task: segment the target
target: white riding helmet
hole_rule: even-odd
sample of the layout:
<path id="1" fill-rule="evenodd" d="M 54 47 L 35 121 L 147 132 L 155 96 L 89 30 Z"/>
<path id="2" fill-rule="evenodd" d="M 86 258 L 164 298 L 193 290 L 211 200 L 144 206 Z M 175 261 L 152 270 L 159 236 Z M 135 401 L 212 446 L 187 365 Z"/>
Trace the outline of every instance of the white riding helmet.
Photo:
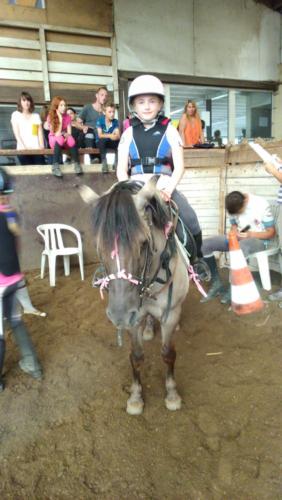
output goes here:
<path id="1" fill-rule="evenodd" d="M 145 94 L 155 94 L 159 96 L 164 100 L 165 95 L 163 83 L 156 77 L 152 75 L 141 75 L 134 79 L 131 84 L 129 88 L 128 97 L 128 104 L 130 108 L 130 106 L 134 97 Z"/>

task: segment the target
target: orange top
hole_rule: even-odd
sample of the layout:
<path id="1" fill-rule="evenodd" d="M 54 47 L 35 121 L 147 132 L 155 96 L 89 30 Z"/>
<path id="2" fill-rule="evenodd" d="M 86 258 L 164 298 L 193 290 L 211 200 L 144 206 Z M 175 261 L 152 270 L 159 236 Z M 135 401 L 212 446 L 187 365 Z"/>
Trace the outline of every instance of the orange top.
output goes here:
<path id="1" fill-rule="evenodd" d="M 195 118 L 192 120 L 188 120 L 186 117 L 186 123 L 184 131 L 185 146 L 192 146 L 198 143 L 202 143 L 202 124 L 200 119 L 199 118 Z"/>

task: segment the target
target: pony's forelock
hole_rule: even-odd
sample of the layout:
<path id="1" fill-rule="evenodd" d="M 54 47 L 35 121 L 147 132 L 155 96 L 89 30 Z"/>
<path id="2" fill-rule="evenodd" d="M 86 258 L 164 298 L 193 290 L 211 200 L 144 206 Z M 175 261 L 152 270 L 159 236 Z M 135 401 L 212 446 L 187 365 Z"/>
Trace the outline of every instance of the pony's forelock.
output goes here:
<path id="1" fill-rule="evenodd" d="M 133 183 L 123 182 L 117 184 L 108 192 L 99 198 L 95 205 L 93 212 L 93 223 L 94 235 L 97 247 L 98 254 L 102 257 L 108 257 L 114 248 L 115 238 L 118 238 L 118 244 L 122 247 L 125 254 L 139 255 L 140 251 L 140 241 L 145 240 L 150 241 L 150 231 L 144 219 L 140 217 L 134 202 L 132 195 L 137 192 L 140 187 L 136 187 Z"/>

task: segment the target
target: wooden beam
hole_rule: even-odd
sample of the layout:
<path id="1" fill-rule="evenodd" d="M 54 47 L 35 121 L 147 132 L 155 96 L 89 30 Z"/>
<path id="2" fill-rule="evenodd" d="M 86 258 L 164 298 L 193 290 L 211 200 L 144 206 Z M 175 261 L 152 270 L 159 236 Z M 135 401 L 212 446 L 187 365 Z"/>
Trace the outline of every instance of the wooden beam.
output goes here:
<path id="1" fill-rule="evenodd" d="M 39 30 L 40 27 L 43 27 L 46 31 L 61 32 L 73 34 L 87 35 L 91 36 L 111 38 L 113 34 L 112 32 L 93 31 L 91 30 L 75 28 L 72 27 L 60 26 L 45 24 L 41 24 L 28 22 L 16 21 L 8 21 L 0 20 L 0 26 L 18 27 L 24 29 L 35 29 Z"/>
<path id="2" fill-rule="evenodd" d="M 88 55 L 111 56 L 112 52 L 110 48 L 87 45 L 71 44 L 55 42 L 46 42 L 47 50 L 52 52 L 71 53 L 84 54 Z"/>
<path id="3" fill-rule="evenodd" d="M 114 35 L 111 40 L 112 60 L 113 81 L 113 89 L 114 103 L 119 106 L 119 96 L 118 75 L 117 56 L 116 39 Z"/>
<path id="4" fill-rule="evenodd" d="M 6 156 L 29 155 L 35 156 L 38 155 L 53 155 L 54 151 L 51 149 L 27 149 L 23 150 L 7 149 L 0 149 L 0 156 Z M 79 150 L 79 154 L 99 154 L 99 149 L 95 148 L 80 148 Z"/>
<path id="5" fill-rule="evenodd" d="M 102 76 L 86 75 L 72 74 L 60 73 L 56 73 L 50 72 L 49 75 L 49 82 L 72 83 L 87 84 L 108 85 L 112 85 L 113 81 L 112 77 Z"/>
<path id="6" fill-rule="evenodd" d="M 39 34 L 40 50 L 41 54 L 42 70 L 43 82 L 44 92 L 44 96 L 46 101 L 50 101 L 50 95 L 49 76 L 48 69 L 47 54 L 46 47 L 45 32 L 43 27 L 39 27 Z"/>
<path id="7" fill-rule="evenodd" d="M 0 47 L 5 47 L 22 49 L 39 50 L 40 50 L 40 45 L 39 41 L 35 40 L 17 38 L 7 37 L 0 37 Z"/>
<path id="8" fill-rule="evenodd" d="M 0 79 L 7 80 L 13 80 L 30 81 L 28 80 L 35 81 L 41 81 L 43 80 L 41 72 L 29 71 L 30 70 L 25 71 L 17 70 L 1 70 L 0 68 Z"/>

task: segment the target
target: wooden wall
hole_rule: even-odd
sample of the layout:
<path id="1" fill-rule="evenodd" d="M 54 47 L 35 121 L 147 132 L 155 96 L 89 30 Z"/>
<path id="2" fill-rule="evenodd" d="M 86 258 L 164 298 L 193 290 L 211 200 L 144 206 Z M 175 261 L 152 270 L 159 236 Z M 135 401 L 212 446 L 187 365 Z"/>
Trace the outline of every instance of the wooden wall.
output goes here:
<path id="1" fill-rule="evenodd" d="M 251 193 L 263 196 L 269 200 L 276 200 L 279 184 L 273 177 L 266 173 L 259 158 L 253 151 L 247 143 L 225 149 L 199 150 L 185 149 L 185 164 L 186 172 L 180 184 L 180 188 L 187 198 L 197 213 L 205 236 L 222 233 L 224 231 L 226 215 L 224 205 L 225 195 L 234 190 Z M 282 141 L 265 143 L 266 149 L 272 154 L 278 154 L 282 159 Z"/>
<path id="2" fill-rule="evenodd" d="M 38 9 L 25 5 L 8 5 L 7 0 L 0 0 L 0 19 L 9 21 L 32 22 L 42 24 L 50 24 L 58 26 L 62 26 L 87 29 L 92 30 L 111 32 L 113 24 L 112 4 L 112 0 L 46 0 L 46 9 Z"/>
<path id="3" fill-rule="evenodd" d="M 93 101 L 96 89 L 101 86 L 105 86 L 114 93 L 115 100 L 118 104 L 118 89 L 115 42 L 112 32 L 112 1 L 74 0 L 70 2 L 66 0 L 55 1 L 47 0 L 46 9 L 39 9 L 28 7 L 7 5 L 7 1 L 0 0 L 0 103 L 14 103 L 22 90 L 29 90 L 38 104 L 48 101 L 55 95 L 63 95 L 70 104 L 80 105 Z"/>
<path id="4" fill-rule="evenodd" d="M 79 179 L 74 175 L 70 166 L 63 167 L 66 174 L 61 182 L 50 174 L 51 166 L 33 167 L 22 167 L 14 166 L 9 168 L 9 172 L 16 177 L 16 191 L 12 200 L 21 215 L 23 227 L 22 264 L 24 269 L 39 268 L 41 246 L 39 238 L 36 232 L 36 226 L 43 223 L 54 222 L 61 222 L 75 226 L 81 231 L 84 241 L 85 262 L 93 262 L 95 258 L 92 240 L 92 233 L 89 208 L 81 200 L 77 191 L 77 185 L 83 182 L 101 193 L 110 187 L 116 180 L 115 174 L 104 175 L 100 173 L 100 166 L 84 166 L 86 174 Z M 225 149 L 201 150 L 185 149 L 185 174 L 180 184 L 179 188 L 187 198 L 197 213 L 203 230 L 203 237 L 222 233 L 225 228 L 225 218 L 224 199 L 226 194 L 234 189 L 260 195 L 270 200 L 275 200 L 279 186 L 278 182 L 265 172 L 259 159 L 247 144 Z M 282 157 L 282 141 L 267 144 L 266 148 L 272 154 L 276 153 Z"/>

